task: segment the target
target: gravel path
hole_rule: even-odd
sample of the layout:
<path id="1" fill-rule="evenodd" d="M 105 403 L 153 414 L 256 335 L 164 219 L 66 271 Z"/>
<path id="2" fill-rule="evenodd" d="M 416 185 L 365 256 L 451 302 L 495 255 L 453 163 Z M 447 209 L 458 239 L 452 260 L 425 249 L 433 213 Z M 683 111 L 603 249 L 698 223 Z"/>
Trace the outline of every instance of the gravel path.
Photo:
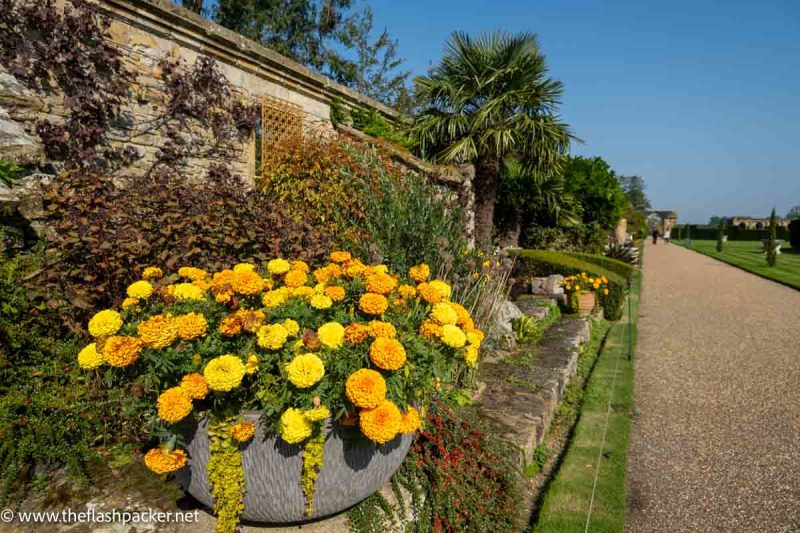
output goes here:
<path id="1" fill-rule="evenodd" d="M 632 430 L 629 461 L 629 514 L 626 528 L 632 532 L 800 532 L 800 292 L 780 285 L 674 245 L 648 245 L 645 256 L 644 281 L 640 313 L 640 337 L 637 351 L 636 390 L 638 415 Z"/>

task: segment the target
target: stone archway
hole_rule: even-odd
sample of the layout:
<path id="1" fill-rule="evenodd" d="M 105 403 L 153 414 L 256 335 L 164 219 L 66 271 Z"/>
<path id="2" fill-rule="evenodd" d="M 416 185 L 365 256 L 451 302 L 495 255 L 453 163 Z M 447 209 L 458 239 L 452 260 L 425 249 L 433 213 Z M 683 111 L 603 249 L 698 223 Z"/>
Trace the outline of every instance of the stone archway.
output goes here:
<path id="1" fill-rule="evenodd" d="M 656 210 L 647 212 L 648 229 L 651 231 L 654 229 L 658 231 L 660 235 L 664 235 L 668 232 L 670 232 L 676 223 L 678 218 L 677 212 L 669 210 Z"/>

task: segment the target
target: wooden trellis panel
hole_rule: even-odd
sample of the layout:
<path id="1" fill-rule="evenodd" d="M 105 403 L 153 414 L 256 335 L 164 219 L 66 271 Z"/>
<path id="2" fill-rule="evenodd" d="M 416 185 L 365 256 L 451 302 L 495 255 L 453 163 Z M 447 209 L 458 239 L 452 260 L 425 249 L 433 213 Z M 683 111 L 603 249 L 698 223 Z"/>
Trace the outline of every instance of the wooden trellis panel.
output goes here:
<path id="1" fill-rule="evenodd" d="M 270 96 L 265 96 L 262 100 L 262 117 L 261 126 L 262 154 L 269 154 L 274 144 L 287 138 L 298 137 L 302 135 L 303 112 L 301 106 Z"/>

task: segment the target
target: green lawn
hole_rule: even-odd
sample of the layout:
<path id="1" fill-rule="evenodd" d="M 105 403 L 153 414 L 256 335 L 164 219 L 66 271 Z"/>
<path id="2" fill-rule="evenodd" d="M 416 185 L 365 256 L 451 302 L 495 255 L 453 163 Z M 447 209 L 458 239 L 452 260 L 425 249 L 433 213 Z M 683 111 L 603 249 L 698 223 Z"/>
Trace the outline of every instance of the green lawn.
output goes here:
<path id="1" fill-rule="evenodd" d="M 545 495 L 540 512 L 531 530 L 536 533 L 557 533 L 584 532 L 587 525 L 595 475 L 597 479 L 588 530 L 594 532 L 621 532 L 624 528 L 627 502 L 626 485 L 627 450 L 634 403 L 633 390 L 633 361 L 628 361 L 629 341 L 631 334 L 635 348 L 640 280 L 636 273 L 631 301 L 633 322 L 629 323 L 626 316 L 611 329 L 588 382 L 574 434 L 561 464 Z M 600 449 L 607 417 L 608 423 L 602 453 Z M 611 409 L 609 414 L 609 398 L 611 398 Z"/>
<path id="2" fill-rule="evenodd" d="M 764 277 L 795 288 L 800 289 L 800 252 L 790 248 L 788 243 L 783 243 L 782 252 L 777 259 L 776 267 L 768 267 L 766 263 L 766 257 L 761 251 L 761 241 L 733 241 L 725 243 L 722 254 L 716 251 L 716 241 L 704 240 L 693 240 L 690 249 L 696 251 Z"/>

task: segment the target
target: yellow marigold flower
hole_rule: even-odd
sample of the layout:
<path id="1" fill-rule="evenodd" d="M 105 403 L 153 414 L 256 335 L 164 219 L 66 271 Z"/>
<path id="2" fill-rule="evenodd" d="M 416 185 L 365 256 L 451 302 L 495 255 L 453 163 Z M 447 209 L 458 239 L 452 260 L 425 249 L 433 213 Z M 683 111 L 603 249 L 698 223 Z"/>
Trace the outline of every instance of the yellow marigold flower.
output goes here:
<path id="1" fill-rule="evenodd" d="M 301 260 L 295 260 L 291 262 L 291 269 L 301 271 L 307 274 L 310 270 L 309 265 L 305 262 Z"/>
<path id="2" fill-rule="evenodd" d="M 194 312 L 193 312 L 175 317 L 178 327 L 178 337 L 183 340 L 193 340 L 205 335 L 207 331 L 207 321 L 203 314 Z"/>
<path id="3" fill-rule="evenodd" d="M 465 333 L 459 327 L 450 324 L 442 326 L 441 340 L 445 344 L 453 348 L 461 348 L 466 344 L 467 340 Z"/>
<path id="4" fill-rule="evenodd" d="M 405 434 L 414 432 L 421 427 L 421 422 L 419 412 L 414 407 L 409 405 L 406 412 L 401 414 L 401 422 L 399 432 Z"/>
<path id="5" fill-rule="evenodd" d="M 603 293 L 606 297 L 609 293 L 609 290 L 607 288 L 603 290 Z"/>
<path id="6" fill-rule="evenodd" d="M 485 337 L 485 333 L 481 330 L 473 326 L 473 327 L 464 330 L 468 334 L 467 337 L 468 341 L 472 344 L 478 345 L 482 343 Z M 472 334 L 472 337 L 469 335 Z"/>
<path id="7" fill-rule="evenodd" d="M 446 302 L 441 302 L 434 305 L 431 312 L 431 317 L 440 324 L 443 325 L 449 324 L 453 325 L 457 324 L 458 316 L 455 310 Z"/>
<path id="8" fill-rule="evenodd" d="M 326 286 L 324 283 L 317 283 L 313 288 L 315 294 L 324 294 L 324 293 Z"/>
<path id="9" fill-rule="evenodd" d="M 370 267 L 371 273 L 383 274 L 387 274 L 388 272 L 388 268 L 385 264 L 381 264 L 379 265 L 375 265 Z"/>
<path id="10" fill-rule="evenodd" d="M 346 296 L 346 292 L 344 288 L 339 286 L 327 286 L 324 290 L 324 294 L 329 297 L 332 301 L 337 302 L 343 301 Z"/>
<path id="11" fill-rule="evenodd" d="M 379 294 L 369 293 L 364 293 L 359 300 L 359 309 L 366 314 L 379 315 L 385 312 L 388 307 L 388 301 L 385 296 Z"/>
<path id="12" fill-rule="evenodd" d="M 192 267 L 180 267 L 177 274 L 182 277 L 187 278 L 193 281 L 203 280 L 209 277 L 208 273 L 204 270 L 198 268 Z"/>
<path id="13" fill-rule="evenodd" d="M 368 323 L 368 332 L 371 337 L 380 337 L 395 338 L 397 333 L 395 327 L 391 323 L 382 321 L 373 320 Z"/>
<path id="14" fill-rule="evenodd" d="M 204 369 L 203 374 L 210 388 L 215 391 L 220 391 L 227 392 L 239 386 L 245 374 L 245 366 L 239 357 L 231 354 L 226 354 L 215 358 L 210 361 Z"/>
<path id="15" fill-rule="evenodd" d="M 287 299 L 287 297 L 283 292 L 275 290 L 270 291 L 265 293 L 262 297 L 262 302 L 265 307 L 269 309 L 276 308 L 285 303 Z"/>
<path id="16" fill-rule="evenodd" d="M 368 336 L 368 328 L 361 324 L 355 323 L 351 323 L 345 328 L 344 339 L 349 343 L 355 345 L 362 343 Z"/>
<path id="17" fill-rule="evenodd" d="M 464 325 L 472 321 L 469 311 L 460 304 L 455 302 L 448 302 L 449 306 L 456 312 L 457 318 L 456 325 L 463 327 Z"/>
<path id="18" fill-rule="evenodd" d="M 235 273 L 244 272 L 254 272 L 255 270 L 255 265 L 248 263 L 239 263 L 233 267 L 234 274 Z"/>
<path id="19" fill-rule="evenodd" d="M 325 370 L 323 362 L 317 355 L 310 353 L 306 353 L 295 356 L 290 363 L 286 364 L 287 377 L 292 384 L 299 388 L 308 388 L 319 382 L 325 374 Z"/>
<path id="20" fill-rule="evenodd" d="M 144 461 L 147 468 L 153 472 L 160 475 L 176 472 L 185 466 L 187 462 L 187 457 L 186 452 L 180 449 L 175 449 L 171 451 L 166 451 L 159 448 L 155 448 L 148 451 L 144 457 Z"/>
<path id="21" fill-rule="evenodd" d="M 89 333 L 94 337 L 105 337 L 115 334 L 121 327 L 123 323 L 121 315 L 116 311 L 108 309 L 99 312 L 94 315 L 88 324 Z"/>
<path id="22" fill-rule="evenodd" d="M 77 359 L 80 367 L 89 370 L 94 369 L 102 365 L 104 361 L 102 354 L 98 353 L 96 343 L 91 343 L 82 349 L 79 353 Z"/>
<path id="23" fill-rule="evenodd" d="M 390 294 L 397 285 L 397 280 L 388 274 L 382 273 L 376 273 L 366 276 L 366 289 L 368 292 L 386 295 Z"/>
<path id="24" fill-rule="evenodd" d="M 429 285 L 436 289 L 440 294 L 442 299 L 446 300 L 450 298 L 452 290 L 449 284 L 439 279 L 429 282 Z"/>
<path id="25" fill-rule="evenodd" d="M 344 251 L 335 251 L 330 254 L 330 258 L 332 262 L 337 263 L 344 263 L 352 259 L 351 253 Z"/>
<path id="26" fill-rule="evenodd" d="M 275 275 L 281 275 L 287 273 L 291 268 L 291 264 L 287 261 L 283 259 L 274 259 L 269 261 L 267 268 L 270 274 Z"/>
<path id="27" fill-rule="evenodd" d="M 293 269 L 286 273 L 284 277 L 284 282 L 286 286 L 295 288 L 298 287 L 303 286 L 308 282 L 308 277 L 306 273 L 300 270 Z"/>
<path id="28" fill-rule="evenodd" d="M 466 363 L 471 367 L 476 368 L 479 354 L 479 346 L 475 344 L 471 344 L 466 347 L 464 356 Z"/>
<path id="29" fill-rule="evenodd" d="M 315 294 L 310 301 L 310 305 L 316 309 L 320 310 L 324 310 L 329 308 L 332 306 L 333 302 L 331 298 L 323 294 Z"/>
<path id="30" fill-rule="evenodd" d="M 442 326 L 438 323 L 432 319 L 424 320 L 419 329 L 420 335 L 428 339 L 431 339 L 440 337 L 442 333 Z"/>
<path id="31" fill-rule="evenodd" d="M 362 410 L 359 415 L 359 426 L 363 434 L 369 439 L 377 443 L 382 444 L 391 440 L 399 433 L 402 422 L 402 416 L 397 406 L 389 400 L 385 400 L 375 408 Z"/>
<path id="32" fill-rule="evenodd" d="M 296 336 L 300 330 L 299 324 L 295 320 L 291 319 L 285 319 L 283 323 L 282 323 L 287 332 L 290 337 Z"/>
<path id="33" fill-rule="evenodd" d="M 329 409 L 325 406 L 320 405 L 320 406 L 305 411 L 304 414 L 311 422 L 319 422 L 325 420 L 331 416 Z"/>
<path id="34" fill-rule="evenodd" d="M 248 358 L 248 359 L 245 365 L 245 373 L 248 375 L 252 375 L 258 371 L 259 364 L 259 360 L 257 356 L 252 353 Z"/>
<path id="35" fill-rule="evenodd" d="M 193 285 L 199 288 L 204 291 L 206 291 L 210 289 L 211 285 L 208 281 L 204 280 L 196 280 L 191 282 L 192 284 Z"/>
<path id="36" fill-rule="evenodd" d="M 170 424 L 176 423 L 182 420 L 192 412 L 192 403 L 191 399 L 184 389 L 180 387 L 173 387 L 162 392 L 157 401 L 158 409 L 158 414 L 161 419 Z"/>
<path id="37" fill-rule="evenodd" d="M 410 267 L 408 274 L 409 278 L 418 283 L 424 282 L 429 278 L 430 274 L 430 269 L 428 265 L 424 263 L 416 266 Z"/>
<path id="38" fill-rule="evenodd" d="M 145 321 L 139 323 L 138 328 L 139 335 L 144 344 L 151 348 L 160 349 L 167 347 L 177 339 L 178 335 L 178 324 L 174 317 L 167 315 L 154 315 Z"/>
<path id="39" fill-rule="evenodd" d="M 375 370 L 367 369 L 359 369 L 350 375 L 347 379 L 345 385 L 346 396 L 351 403 L 357 407 L 364 408 L 372 408 L 378 406 L 384 401 L 387 390 L 386 382 L 381 374 Z"/>
<path id="40" fill-rule="evenodd" d="M 264 288 L 263 280 L 259 274 L 252 270 L 242 270 L 234 272 L 232 283 L 234 291 L 240 294 L 248 296 L 259 294 Z"/>
<path id="41" fill-rule="evenodd" d="M 407 299 L 412 298 L 416 296 L 416 288 L 410 285 L 406 284 L 402 284 L 398 287 L 398 291 L 402 298 Z"/>
<path id="42" fill-rule="evenodd" d="M 442 298 L 441 294 L 434 286 L 426 282 L 422 282 L 417 287 L 417 292 L 420 298 L 429 304 L 435 304 L 441 302 Z"/>
<path id="43" fill-rule="evenodd" d="M 292 293 L 293 296 L 299 297 L 309 301 L 316 293 L 312 287 L 306 286 L 301 286 L 303 287 L 298 287 L 293 290 Z"/>
<path id="44" fill-rule="evenodd" d="M 126 293 L 128 297 L 132 298 L 145 299 L 149 298 L 153 292 L 153 286 L 147 281 L 141 280 L 135 282 L 128 286 Z"/>
<path id="45" fill-rule="evenodd" d="M 367 267 L 364 263 L 357 259 L 352 260 L 347 262 L 343 265 L 343 270 L 345 275 L 350 278 L 354 278 L 359 276 L 363 274 L 367 271 Z"/>
<path id="46" fill-rule="evenodd" d="M 106 339 L 102 349 L 103 355 L 106 362 L 115 367 L 125 367 L 129 366 L 135 362 L 142 348 L 142 341 L 136 337 L 122 336 L 111 336 Z"/>
<path id="47" fill-rule="evenodd" d="M 163 272 L 161 268 L 157 267 L 151 267 L 146 267 L 143 271 L 142 278 L 146 280 L 163 278 Z"/>
<path id="48" fill-rule="evenodd" d="M 180 283 L 176 285 L 175 284 L 174 295 L 178 300 L 192 300 L 196 301 L 205 299 L 205 292 L 200 288 L 190 283 Z"/>
<path id="49" fill-rule="evenodd" d="M 397 370 L 406 362 L 406 351 L 400 342 L 395 339 L 384 337 L 378 337 L 372 343 L 369 353 L 371 361 L 379 368 L 386 370 Z"/>
<path id="50" fill-rule="evenodd" d="M 244 421 L 231 426 L 229 432 L 230 436 L 238 443 L 242 443 L 250 441 L 255 436 L 255 424 L 251 421 Z"/>
<path id="51" fill-rule="evenodd" d="M 345 329 L 339 322 L 328 322 L 319 327 L 317 331 L 317 335 L 320 342 L 325 346 L 329 348 L 336 349 L 340 348 L 343 344 Z"/>
<path id="52" fill-rule="evenodd" d="M 209 391 L 209 386 L 204 376 L 198 373 L 190 373 L 183 377 L 179 386 L 192 400 L 201 400 L 205 398 Z"/>
<path id="53" fill-rule="evenodd" d="M 277 350 L 283 347 L 287 340 L 289 334 L 285 327 L 281 324 L 271 324 L 260 327 L 257 333 L 257 339 L 258 345 L 264 348 L 272 350 Z"/>
<path id="54" fill-rule="evenodd" d="M 279 429 L 282 439 L 289 444 L 296 444 L 301 442 L 311 436 L 313 429 L 312 422 L 299 409 L 293 408 L 288 408 L 281 416 L 279 424 Z"/>
<path id="55" fill-rule="evenodd" d="M 127 309 L 127 308 L 135 306 L 139 304 L 139 300 L 136 298 L 134 298 L 129 297 L 124 299 L 121 305 L 122 309 Z"/>

